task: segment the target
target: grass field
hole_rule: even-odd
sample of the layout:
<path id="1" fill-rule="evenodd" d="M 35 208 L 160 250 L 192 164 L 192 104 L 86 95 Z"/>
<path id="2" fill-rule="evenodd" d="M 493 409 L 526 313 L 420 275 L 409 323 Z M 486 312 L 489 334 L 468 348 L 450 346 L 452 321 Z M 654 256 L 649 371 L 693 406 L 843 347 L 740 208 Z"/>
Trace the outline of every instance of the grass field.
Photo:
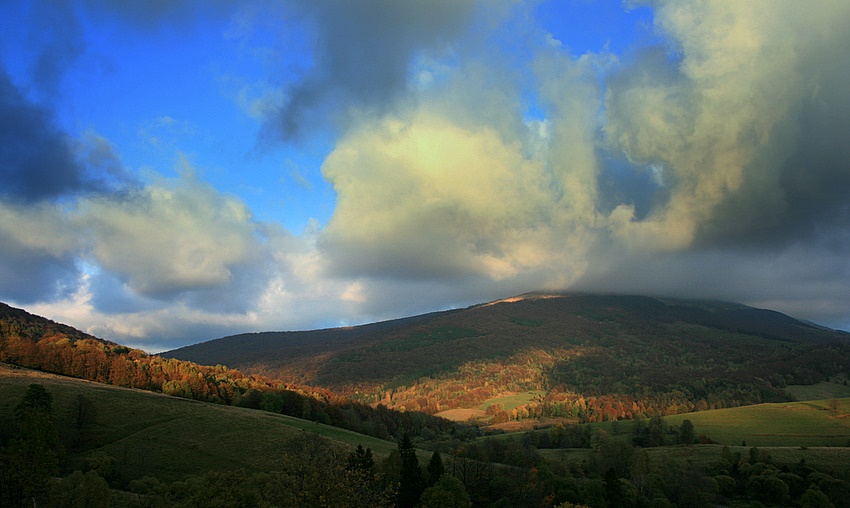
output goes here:
<path id="1" fill-rule="evenodd" d="M 832 397 L 845 398 L 850 397 L 850 386 L 841 383 L 829 382 L 823 382 L 811 385 L 791 385 L 786 387 L 786 391 L 794 398 L 799 401 L 820 400 L 834 398 Z"/>
<path id="2" fill-rule="evenodd" d="M 79 393 L 94 402 L 96 417 L 90 428 L 91 441 L 83 452 L 69 453 L 68 460 L 72 465 L 100 453 L 116 458 L 118 467 L 129 479 L 149 475 L 165 480 L 172 480 L 210 470 L 224 470 L 242 468 L 259 471 L 273 469 L 280 463 L 287 441 L 301 437 L 304 432 L 314 432 L 350 447 L 360 444 L 371 449 L 378 459 L 397 448 L 397 444 L 334 427 L 262 411 L 211 404 L 62 377 L 8 366 L 0 364 L 0 429 L 13 429 L 13 410 L 31 383 L 41 384 L 52 394 L 54 411 L 58 417 L 60 434 L 67 436 L 73 433 L 68 416 Z M 430 456 L 423 452 L 420 457 Z"/>
<path id="3" fill-rule="evenodd" d="M 704 434 L 722 445 L 741 445 L 744 441 L 747 446 L 812 447 L 846 447 L 850 441 L 850 398 L 784 403 L 770 403 L 665 416 L 664 420 L 669 426 L 678 427 L 686 418 L 693 423 L 697 435 Z M 634 425 L 633 421 L 606 421 L 606 422 L 586 424 L 599 429 L 603 429 L 617 439 L 629 439 Z M 834 400 L 837 405 L 833 411 L 830 407 Z"/>
<path id="4" fill-rule="evenodd" d="M 749 446 L 846 446 L 850 441 L 850 398 L 836 399 L 837 406 L 834 410 L 829 407 L 834 399 L 791 403 L 776 403 L 668 416 L 664 419 L 671 425 L 678 426 L 685 419 L 692 420 L 697 434 L 705 434 L 715 441 L 727 445 L 740 445 L 743 441 Z"/>
<path id="5" fill-rule="evenodd" d="M 478 406 L 478 409 L 485 411 L 490 406 L 494 404 L 501 406 L 503 410 L 508 411 L 530 402 L 546 393 L 547 392 L 538 390 L 536 391 L 529 391 L 495 397 L 485 401 Z"/>

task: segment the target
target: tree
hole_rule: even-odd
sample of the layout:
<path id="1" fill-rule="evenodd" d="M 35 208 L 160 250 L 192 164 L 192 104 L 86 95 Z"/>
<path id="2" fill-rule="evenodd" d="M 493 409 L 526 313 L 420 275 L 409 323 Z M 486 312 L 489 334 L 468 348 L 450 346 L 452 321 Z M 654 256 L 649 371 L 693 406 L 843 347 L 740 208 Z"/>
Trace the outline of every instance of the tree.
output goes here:
<path id="1" fill-rule="evenodd" d="M 78 470 L 62 480 L 54 489 L 54 502 L 61 506 L 72 507 L 98 508 L 110 506 L 111 498 L 111 492 L 106 481 L 93 470 L 84 474 Z"/>
<path id="2" fill-rule="evenodd" d="M 765 474 L 752 478 L 746 485 L 748 494 L 754 499 L 763 503 L 772 504 L 782 504 L 786 502 L 790 499 L 788 486 L 778 477 L 767 474 Z"/>
<path id="3" fill-rule="evenodd" d="M 373 456 L 370 448 L 364 449 L 362 445 L 358 444 L 357 448 L 354 453 L 349 454 L 347 466 L 348 470 L 361 472 L 371 478 L 374 473 L 375 466 Z"/>
<path id="4" fill-rule="evenodd" d="M 398 448 L 401 460 L 401 466 L 397 508 L 414 508 L 418 503 L 423 490 L 423 484 L 422 475 L 415 449 L 412 444 L 409 435 L 405 434 L 399 444 Z"/>
<path id="5" fill-rule="evenodd" d="M 470 498 L 461 481 L 453 476 L 444 473 L 435 484 L 429 487 L 422 493 L 420 506 L 423 508 L 469 508 L 471 504 Z"/>
<path id="6" fill-rule="evenodd" d="M 70 415 L 76 435 L 75 438 L 78 446 L 84 444 L 92 428 L 95 424 L 97 419 L 97 413 L 95 405 L 93 401 L 82 394 L 78 394 L 75 398 L 70 411 Z"/>
<path id="7" fill-rule="evenodd" d="M 55 424 L 52 406 L 52 396 L 42 385 L 31 384 L 20 403 L 15 407 L 15 414 L 18 426 L 18 434 L 0 456 L 0 468 L 3 472 L 0 476 L 0 506 L 17 506 L 23 503 L 31 505 L 38 499 L 43 499 L 47 493 L 50 478 L 58 475 L 60 461 L 64 453 Z"/>
<path id="8" fill-rule="evenodd" d="M 685 419 L 680 426 L 678 439 L 680 444 L 693 444 L 695 440 L 694 425 L 689 419 Z"/>
<path id="9" fill-rule="evenodd" d="M 426 487 L 430 487 L 436 484 L 443 475 L 444 473 L 444 468 L 440 454 L 435 451 L 432 455 L 427 467 L 428 477 Z"/>
<path id="10" fill-rule="evenodd" d="M 800 502 L 801 508 L 834 508 L 834 504 L 830 501 L 828 496 L 821 491 L 816 485 L 812 485 L 801 497 Z"/>
<path id="11" fill-rule="evenodd" d="M 828 405 L 830 412 L 834 414 L 837 413 L 840 406 L 840 404 L 837 398 L 833 397 L 830 401 Z"/>

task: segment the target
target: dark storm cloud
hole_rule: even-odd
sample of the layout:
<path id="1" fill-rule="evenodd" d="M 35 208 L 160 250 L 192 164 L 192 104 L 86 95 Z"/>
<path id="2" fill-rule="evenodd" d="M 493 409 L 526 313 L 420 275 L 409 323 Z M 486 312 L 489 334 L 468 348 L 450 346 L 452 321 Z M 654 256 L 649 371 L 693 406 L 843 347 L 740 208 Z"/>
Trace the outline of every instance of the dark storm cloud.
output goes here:
<path id="1" fill-rule="evenodd" d="M 130 184 L 132 179 L 106 141 L 92 133 L 73 143 L 55 124 L 52 111 L 27 99 L 4 72 L 0 69 L 0 178 L 3 182 L 0 188 L 0 198 L 10 202 L 30 203 L 83 193 L 111 192 Z"/>
<path id="2" fill-rule="evenodd" d="M 421 51 L 439 49 L 456 38 L 472 17 L 474 3 L 469 0 L 438 0 L 418 2 L 399 2 L 391 0 L 367 0 L 344 2 L 322 0 L 295 4 L 315 29 L 314 65 L 303 79 L 288 91 L 288 100 L 269 121 L 267 128 L 289 141 L 297 139 L 304 130 L 328 119 L 328 111 L 352 106 L 379 109 L 391 103 L 405 87 L 411 60 Z"/>
<path id="3" fill-rule="evenodd" d="M 90 188 L 92 184 L 85 171 L 74 159 L 74 155 L 64 135 L 55 125 L 50 111 L 27 100 L 4 72 L 0 69 L 0 178 L 4 182 L 0 188 L 0 196 L 4 199 L 21 202 L 30 202 L 53 198 L 69 192 L 76 192 Z"/>
<path id="4" fill-rule="evenodd" d="M 850 147 L 846 139 L 850 129 L 850 98 L 845 91 L 850 78 L 850 64 L 844 55 L 850 45 L 850 36 L 845 22 L 845 30 L 835 30 L 832 39 L 812 37 L 816 40 L 801 49 L 803 53 L 794 71 L 805 78 L 801 85 L 800 100 L 790 108 L 786 121 L 776 127 L 772 135 L 772 142 L 750 166 L 742 188 L 719 206 L 713 220 L 704 227 L 700 244 L 722 242 L 773 247 L 801 241 L 820 242 L 826 247 L 840 243 L 850 232 Z"/>
<path id="5" fill-rule="evenodd" d="M 701 245 L 719 242 L 767 246 L 783 245 L 797 241 L 812 241 L 818 238 L 850 234 L 850 145 L 847 137 L 850 132 L 850 99 L 846 92 L 846 85 L 850 80 L 850 64 L 836 54 L 830 63 L 825 61 L 809 74 L 816 92 L 802 101 L 786 123 L 776 129 L 775 141 L 762 159 L 756 160 L 741 190 L 719 205 L 714 219 L 703 228 L 703 236 L 698 240 Z M 765 178 L 765 172 L 759 165 L 776 164 L 776 174 Z M 846 38 L 843 47 L 850 47 L 850 39 Z M 777 154 L 785 159 L 776 161 Z"/>

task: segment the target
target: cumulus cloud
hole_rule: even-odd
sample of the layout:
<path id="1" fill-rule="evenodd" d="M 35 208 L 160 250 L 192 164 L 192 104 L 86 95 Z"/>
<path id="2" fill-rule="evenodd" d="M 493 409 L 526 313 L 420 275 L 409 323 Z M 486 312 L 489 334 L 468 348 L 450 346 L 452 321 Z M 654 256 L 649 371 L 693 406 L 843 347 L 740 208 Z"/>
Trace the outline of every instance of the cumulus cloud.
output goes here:
<path id="1" fill-rule="evenodd" d="M 109 196 L 84 200 L 78 206 L 76 219 L 81 228 L 87 230 L 92 239 L 90 247 L 92 256 L 101 267 L 127 278 L 129 286 L 142 295 L 157 297 L 192 289 L 228 285 L 232 279 L 234 267 L 250 260 L 257 245 L 249 212 L 242 202 L 218 193 L 210 186 L 200 182 L 189 174 L 176 181 L 160 181 L 118 200 Z"/>
<path id="2" fill-rule="evenodd" d="M 513 287 L 566 287 L 582 273 L 607 219 L 597 212 L 598 143 L 599 113 L 603 101 L 595 71 L 610 63 L 607 55 L 574 59 L 546 44 L 533 44 L 540 54 L 526 69 L 515 69 L 485 55 L 465 65 L 457 66 L 440 85 L 425 88 L 414 106 L 401 108 L 377 121 L 361 121 L 344 135 L 323 165 L 323 173 L 338 194 L 337 208 L 319 243 L 335 274 L 398 280 L 454 280 L 490 295 L 503 288 L 501 281 L 512 281 Z M 539 102 L 546 114 L 545 120 L 527 120 L 522 86 L 531 74 L 539 90 Z"/>
<path id="3" fill-rule="evenodd" d="M 560 248 L 549 235 L 553 216 L 553 191 L 543 161 L 527 158 L 521 143 L 501 138 L 497 131 L 485 126 L 472 130 L 461 128 L 444 118 L 419 113 L 409 119 L 389 118 L 346 136 L 326 161 L 322 172 L 334 185 L 338 198 L 335 214 L 323 234 L 323 248 L 339 273 L 385 277 L 430 279 L 484 276 L 496 279 L 512 277 L 528 268 L 547 263 Z"/>
<path id="4" fill-rule="evenodd" d="M 9 299 L 26 303 L 63 297 L 73 291 L 79 276 L 74 254 L 79 248 L 79 241 L 66 226 L 60 206 L 44 203 L 32 206 L 22 206 L 15 204 L 7 204 L 0 201 L 0 236 L 4 239 L 0 244 L 0 299 Z"/>

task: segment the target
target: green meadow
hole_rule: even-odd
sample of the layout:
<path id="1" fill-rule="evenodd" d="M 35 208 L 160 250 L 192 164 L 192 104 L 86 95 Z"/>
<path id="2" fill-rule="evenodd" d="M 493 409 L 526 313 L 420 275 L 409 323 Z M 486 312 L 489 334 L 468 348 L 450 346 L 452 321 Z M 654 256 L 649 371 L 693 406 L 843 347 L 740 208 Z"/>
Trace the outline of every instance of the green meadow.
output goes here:
<path id="1" fill-rule="evenodd" d="M 14 409 L 31 383 L 42 384 L 53 396 L 53 406 L 60 434 L 65 442 L 74 442 L 76 435 L 83 434 L 79 446 L 69 447 L 67 459 L 72 468 L 86 462 L 107 460 L 126 478 L 140 478 L 147 475 L 170 481 L 211 470 L 229 470 L 243 468 L 250 471 L 270 470 L 280 466 L 288 442 L 301 437 L 306 432 L 319 434 L 352 449 L 359 444 L 371 448 L 376 457 L 384 457 L 397 448 L 397 444 L 342 429 L 282 415 L 256 410 L 205 403 L 142 391 L 89 382 L 0 365 L 0 429 L 13 429 Z M 72 416 L 80 395 L 91 401 L 95 417 L 78 433 L 74 427 Z"/>
<path id="2" fill-rule="evenodd" d="M 665 418 L 668 424 L 678 427 L 684 419 L 689 419 L 694 425 L 696 434 L 704 434 L 720 444 L 755 446 L 822 446 L 845 447 L 850 443 L 850 398 L 788 403 L 773 403 L 669 416 Z"/>
<path id="3" fill-rule="evenodd" d="M 740 452 L 745 456 L 753 446 L 771 456 L 775 463 L 791 465 L 805 459 L 806 463 L 831 471 L 850 473 L 850 398 L 787 403 L 775 403 L 665 416 L 663 421 L 674 431 L 686 418 L 693 423 L 697 435 L 704 434 L 718 444 L 684 446 L 678 445 L 649 448 L 644 448 L 650 459 L 657 462 L 678 461 L 707 465 L 719 458 L 723 447 L 728 447 L 732 453 Z M 590 456 L 591 449 L 572 448 L 568 449 L 542 449 L 538 451 L 546 459 L 569 464 L 580 464 Z M 604 430 L 616 440 L 630 441 L 635 423 L 630 421 L 610 421 L 585 425 Z M 503 439 L 516 438 L 523 433 L 511 433 L 498 436 Z M 673 439 L 672 435 L 667 436 L 668 441 Z"/>
<path id="4" fill-rule="evenodd" d="M 836 397 L 841 398 L 845 398 L 850 397 L 850 386 L 843 383 L 829 382 L 822 382 L 810 385 L 791 385 L 786 387 L 787 392 L 798 401 L 802 401 L 828 399 Z"/>
<path id="5" fill-rule="evenodd" d="M 546 393 L 545 391 L 539 390 L 528 391 L 507 395 L 492 398 L 485 401 L 478 406 L 478 409 L 486 411 L 487 408 L 492 405 L 497 404 L 505 411 L 509 411 L 515 408 L 529 403 Z"/>

